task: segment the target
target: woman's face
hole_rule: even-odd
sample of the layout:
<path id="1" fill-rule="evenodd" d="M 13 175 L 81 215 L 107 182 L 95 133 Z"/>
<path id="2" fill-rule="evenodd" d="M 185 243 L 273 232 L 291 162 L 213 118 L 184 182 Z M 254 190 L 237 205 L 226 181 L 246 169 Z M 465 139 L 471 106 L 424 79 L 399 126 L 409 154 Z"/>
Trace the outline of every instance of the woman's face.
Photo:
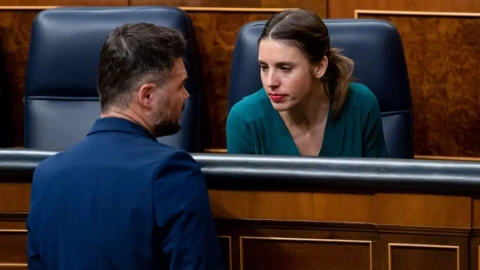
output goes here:
<path id="1" fill-rule="evenodd" d="M 319 80 L 324 74 L 328 63 L 326 57 L 316 65 L 311 65 L 301 50 L 295 47 L 283 42 L 270 39 L 265 39 L 260 42 L 259 47 L 259 55 L 258 59 L 260 66 L 261 78 L 263 86 L 272 103 L 273 107 L 278 111 L 283 111 L 288 110 L 304 101 L 309 99 L 311 92 L 319 82 Z"/>

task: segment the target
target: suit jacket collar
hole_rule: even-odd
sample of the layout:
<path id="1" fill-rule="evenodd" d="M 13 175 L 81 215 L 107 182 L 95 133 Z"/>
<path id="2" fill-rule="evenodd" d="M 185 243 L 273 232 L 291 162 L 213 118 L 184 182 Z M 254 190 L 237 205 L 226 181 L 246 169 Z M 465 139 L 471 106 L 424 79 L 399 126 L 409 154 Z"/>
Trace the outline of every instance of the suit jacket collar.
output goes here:
<path id="1" fill-rule="evenodd" d="M 98 132 L 113 131 L 119 132 L 134 133 L 141 134 L 153 139 L 156 140 L 156 139 L 147 129 L 140 125 L 128 120 L 122 118 L 110 117 L 106 117 L 104 118 L 100 118 L 96 120 L 89 132 L 87 136 L 91 135 Z"/>

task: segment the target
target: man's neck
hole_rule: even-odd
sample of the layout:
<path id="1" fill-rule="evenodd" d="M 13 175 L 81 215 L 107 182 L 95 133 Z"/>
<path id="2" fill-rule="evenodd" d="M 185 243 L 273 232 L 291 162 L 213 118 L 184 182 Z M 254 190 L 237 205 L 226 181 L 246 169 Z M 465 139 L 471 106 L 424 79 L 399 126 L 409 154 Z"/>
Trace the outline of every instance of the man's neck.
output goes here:
<path id="1" fill-rule="evenodd" d="M 101 114 L 101 118 L 106 118 L 111 117 L 124 119 L 132 122 L 136 124 L 140 125 L 145 128 L 152 134 L 153 134 L 153 130 L 151 126 L 149 125 L 148 124 L 146 120 L 133 110 L 129 108 L 128 108 L 124 110 L 114 109 L 109 110 L 106 112 L 102 112 Z"/>

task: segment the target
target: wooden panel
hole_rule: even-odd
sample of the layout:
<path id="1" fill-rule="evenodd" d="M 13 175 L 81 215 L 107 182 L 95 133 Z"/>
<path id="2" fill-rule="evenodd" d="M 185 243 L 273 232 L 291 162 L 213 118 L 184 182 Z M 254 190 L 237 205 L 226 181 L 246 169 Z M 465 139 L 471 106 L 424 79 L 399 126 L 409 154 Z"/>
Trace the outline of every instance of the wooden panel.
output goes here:
<path id="1" fill-rule="evenodd" d="M 389 251 L 391 255 L 389 258 L 389 269 L 394 270 L 401 270 L 405 269 L 414 270 L 424 270 L 428 269 L 437 270 L 459 270 L 459 246 L 427 245 L 401 244 L 393 243 L 389 245 Z"/>
<path id="2" fill-rule="evenodd" d="M 224 263 L 225 261 L 225 269 L 232 269 L 232 263 L 231 259 L 232 255 L 231 244 L 231 237 L 229 236 L 219 236 L 219 240 L 223 255 Z"/>
<path id="3" fill-rule="evenodd" d="M 375 194 L 375 205 L 376 223 L 384 225 L 419 226 L 436 227 L 461 228 L 470 228 L 471 224 L 471 201 L 470 197 L 445 196 L 441 195 L 409 194 Z"/>
<path id="4" fill-rule="evenodd" d="M 434 160 L 438 160 L 457 161 L 467 161 L 480 162 L 480 158 L 476 157 L 463 157 L 445 156 L 431 156 L 415 155 L 414 158 L 417 159 Z"/>
<path id="5" fill-rule="evenodd" d="M 470 269 L 476 269 L 480 270 L 480 229 L 479 231 L 480 225 L 480 198 L 477 197 L 472 200 L 472 227 L 474 228 L 470 242 L 470 248 L 471 252 L 470 259 Z"/>
<path id="6" fill-rule="evenodd" d="M 0 270 L 26 270 L 28 269 L 28 265 L 26 263 L 22 263 L 20 264 L 0 264 Z"/>
<path id="7" fill-rule="evenodd" d="M 259 7 L 261 4 L 261 0 L 232 0 L 228 1 L 208 0 L 130 0 L 130 4 L 135 6 L 154 5 L 184 6 L 207 7 Z"/>
<path id="8" fill-rule="evenodd" d="M 29 211 L 30 187 L 32 185 L 25 183 L 0 183 L 0 212 L 19 211 L 24 212 Z"/>
<path id="9" fill-rule="evenodd" d="M 250 8 L 306 8 L 316 12 L 322 16 L 326 16 L 327 10 L 327 0 L 309 1 L 281 0 L 232 0 L 228 1 L 218 0 L 130 0 L 130 5 L 134 6 L 153 5 L 164 5 L 188 7 L 227 7 Z"/>
<path id="10" fill-rule="evenodd" d="M 0 229 L 18 230 L 22 230 L 26 229 L 26 219 L 21 221 L 3 221 L 2 218 L 2 213 L 0 213 Z"/>
<path id="11" fill-rule="evenodd" d="M 374 223 L 374 198 L 373 194 L 368 195 L 358 194 L 313 193 L 313 219 L 320 221 L 345 222 L 357 222 Z"/>
<path id="12" fill-rule="evenodd" d="M 205 91 L 203 94 L 202 115 L 202 119 L 207 120 L 204 122 L 205 140 L 206 148 L 222 148 L 226 147 L 226 133 L 225 129 L 228 106 L 228 93 L 231 63 L 236 36 L 241 26 L 252 21 L 268 19 L 273 13 L 239 13 L 233 12 L 229 13 L 211 12 L 190 12 L 201 56 L 203 76 Z"/>
<path id="13" fill-rule="evenodd" d="M 253 270 L 258 269 L 307 270 L 312 269 L 347 270 L 354 269 L 363 270 L 368 270 L 372 269 L 371 255 L 371 243 L 351 240 L 339 241 L 325 239 L 321 240 L 317 239 L 307 239 L 256 237 L 241 237 L 241 269 Z"/>
<path id="14" fill-rule="evenodd" d="M 474 198 L 472 202 L 472 211 L 473 215 L 472 220 L 472 227 L 475 228 L 480 228 L 480 198 Z"/>
<path id="15" fill-rule="evenodd" d="M 453 263 L 460 263 L 460 269 L 468 269 L 467 254 L 468 230 L 465 230 L 464 236 L 460 237 L 444 236 L 439 229 L 436 235 L 430 235 L 426 236 L 407 233 L 403 234 L 389 234 L 383 235 L 381 249 L 374 246 L 378 241 L 376 233 L 356 225 L 346 223 L 332 227 L 327 223 L 321 223 L 299 222 L 294 224 L 288 221 L 273 222 L 253 221 L 243 221 L 237 226 L 235 222 L 231 223 L 217 222 L 220 241 L 228 269 L 230 269 L 230 262 L 233 262 L 233 269 L 239 269 L 243 260 L 243 269 L 308 269 L 341 269 L 380 269 L 380 262 L 385 265 L 381 269 L 436 269 L 437 263 L 450 267 Z M 0 254 L 4 254 L 2 249 L 5 245 L 12 247 L 8 252 L 9 258 L 16 258 L 8 262 L 20 263 L 24 262 L 26 239 L 25 232 L 8 232 L 0 235 Z M 401 225 L 391 229 L 401 232 L 405 230 Z M 234 241 L 230 243 L 231 238 L 240 238 L 240 241 Z M 452 260 L 452 251 L 459 259 Z M 392 268 L 384 267 L 392 261 Z M 233 250 L 233 261 L 230 255 L 229 250 Z M 226 230 L 231 235 L 226 235 Z M 408 268 L 410 264 L 413 268 Z"/>
<path id="16" fill-rule="evenodd" d="M 7 67 L 9 98 L 8 102 L 12 105 L 10 114 L 13 119 L 14 129 L 8 131 L 13 132 L 15 146 L 23 146 L 23 128 L 24 119 L 23 115 L 24 111 L 23 101 L 25 81 L 25 76 L 30 38 L 31 24 L 38 11 L 0 11 L 0 36 L 1 48 L 5 56 L 5 63 Z"/>
<path id="17" fill-rule="evenodd" d="M 268 219 L 291 220 L 312 220 L 312 194 L 307 192 L 298 192 L 294 193 L 282 192 L 270 192 L 226 191 L 210 190 L 209 192 L 211 207 L 215 218 L 242 219 Z"/>
<path id="18" fill-rule="evenodd" d="M 346 247 L 349 250 L 356 250 L 360 252 L 364 252 L 368 249 L 368 245 L 372 242 L 373 270 L 380 270 L 380 262 L 374 254 L 379 252 L 378 245 L 378 234 L 370 224 L 350 224 L 346 223 L 340 224 L 333 223 L 311 222 L 279 221 L 263 220 L 217 220 L 216 225 L 218 233 L 224 235 L 230 235 L 232 238 L 232 245 L 233 257 L 232 255 L 233 269 L 240 270 L 241 259 L 240 258 L 243 254 L 242 250 L 251 250 L 240 243 L 253 239 L 247 239 L 243 240 L 244 237 L 260 237 L 259 241 L 263 242 L 272 240 L 274 243 L 266 243 L 265 247 L 274 249 L 271 252 L 267 250 L 259 252 L 251 251 L 248 256 L 250 261 L 262 261 L 260 260 L 272 261 L 264 257 L 264 253 L 274 255 L 278 251 L 278 247 L 276 243 L 280 243 L 282 247 L 287 246 L 281 253 L 287 253 L 293 252 L 297 254 L 295 250 L 290 248 L 291 244 L 297 245 L 301 248 L 305 248 L 313 243 L 313 248 L 319 246 L 322 248 L 319 252 L 323 252 L 323 247 L 333 246 L 338 244 L 340 248 Z M 289 266 L 297 262 L 292 262 L 283 267 L 270 267 L 266 266 L 262 269 L 293 269 Z M 303 255 L 290 256 L 286 254 L 285 257 L 301 260 Z M 285 238 L 290 239 L 294 239 L 301 238 L 307 242 L 287 240 L 280 240 Z M 306 264 L 302 262 L 296 267 L 308 266 L 308 261 Z M 336 258 L 343 258 L 343 254 L 336 254 Z M 317 255 L 312 252 L 304 255 L 309 256 Z M 364 257 L 357 254 L 351 260 L 358 257 Z M 329 268 L 317 267 L 316 269 L 331 269 Z M 247 265 L 242 269 L 251 269 Z M 325 244 L 317 243 L 324 240 Z M 257 242 L 250 242 L 252 245 Z M 256 267 L 261 267 L 265 265 L 260 265 Z"/>
<path id="19" fill-rule="evenodd" d="M 352 18 L 355 9 L 382 10 L 396 10 L 419 11 L 446 12 L 480 12 L 480 1 L 464 0 L 457 0 L 453 1 L 449 0 L 401 0 L 397 1 L 383 0 L 330 0 L 328 4 L 328 16 L 331 18 Z"/>
<path id="20" fill-rule="evenodd" d="M 12 231 L 0 229 L 0 264 L 7 264 L 22 263 L 26 263 L 26 253 L 27 233 L 26 231 L 18 230 L 12 230 Z"/>
<path id="21" fill-rule="evenodd" d="M 480 65 L 480 37 L 477 30 L 480 26 L 480 13 L 478 18 L 423 16 L 371 15 L 360 15 L 361 18 L 372 18 L 390 21 L 397 27 L 402 37 L 409 74 L 413 102 L 415 154 L 423 155 L 468 156 L 480 156 L 480 146 L 477 142 L 477 137 L 480 132 L 480 111 L 476 108 L 480 107 L 480 79 L 477 70 Z"/>
<path id="22" fill-rule="evenodd" d="M 128 0 L 0 0 L 0 6 L 124 6 L 128 5 Z"/>
<path id="23" fill-rule="evenodd" d="M 470 267 L 469 269 L 473 269 L 478 270 L 480 269 L 479 259 L 480 261 L 480 237 L 478 237 L 478 236 L 478 232 L 475 233 L 477 236 L 477 237 L 471 237 L 469 247 L 470 253 L 469 259 Z"/>
<path id="24" fill-rule="evenodd" d="M 468 240 L 468 230 L 465 230 L 462 236 L 450 236 L 444 235 L 439 231 L 440 234 L 432 235 L 410 234 L 409 232 L 401 233 L 382 233 L 380 238 L 382 269 L 387 269 L 391 270 L 398 269 L 427 269 L 460 269 L 465 270 L 469 269 L 468 255 Z M 397 230 L 402 231 L 399 227 Z"/>

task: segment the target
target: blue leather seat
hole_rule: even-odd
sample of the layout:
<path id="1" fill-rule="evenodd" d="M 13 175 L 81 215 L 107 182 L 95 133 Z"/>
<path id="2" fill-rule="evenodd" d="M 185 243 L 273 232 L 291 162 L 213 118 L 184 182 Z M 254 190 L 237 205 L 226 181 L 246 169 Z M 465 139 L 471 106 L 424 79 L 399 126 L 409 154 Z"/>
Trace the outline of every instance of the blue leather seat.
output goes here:
<path id="1" fill-rule="evenodd" d="M 324 21 L 330 33 L 331 47 L 337 47 L 342 48 L 345 55 L 355 61 L 355 67 L 354 76 L 356 81 L 367 85 L 377 97 L 381 109 L 386 143 L 389 157 L 394 158 L 413 158 L 413 126 L 412 105 L 408 75 L 401 38 L 397 30 L 391 23 L 379 20 L 361 19 L 326 19 Z M 262 87 L 258 65 L 258 47 L 257 42 L 265 25 L 266 21 L 256 21 L 244 25 L 238 33 L 233 56 L 229 92 L 229 109 L 244 97 L 257 91 Z"/>
<path id="2" fill-rule="evenodd" d="M 182 130 L 175 135 L 159 138 L 158 141 L 191 152 L 197 152 L 201 149 L 199 135 L 200 66 L 196 52 L 195 38 L 191 21 L 187 13 L 175 7 L 118 7 L 100 8 L 91 7 L 87 8 L 62 8 L 46 10 L 38 14 L 33 23 L 25 90 L 25 147 L 49 150 L 62 150 L 83 139 L 87 134 L 93 123 L 100 115 L 100 105 L 96 86 L 97 80 L 97 68 L 101 48 L 109 32 L 116 27 L 126 23 L 145 22 L 180 30 L 188 41 L 185 63 L 189 77 L 186 87 L 191 97 L 187 100 L 181 122 Z"/>

